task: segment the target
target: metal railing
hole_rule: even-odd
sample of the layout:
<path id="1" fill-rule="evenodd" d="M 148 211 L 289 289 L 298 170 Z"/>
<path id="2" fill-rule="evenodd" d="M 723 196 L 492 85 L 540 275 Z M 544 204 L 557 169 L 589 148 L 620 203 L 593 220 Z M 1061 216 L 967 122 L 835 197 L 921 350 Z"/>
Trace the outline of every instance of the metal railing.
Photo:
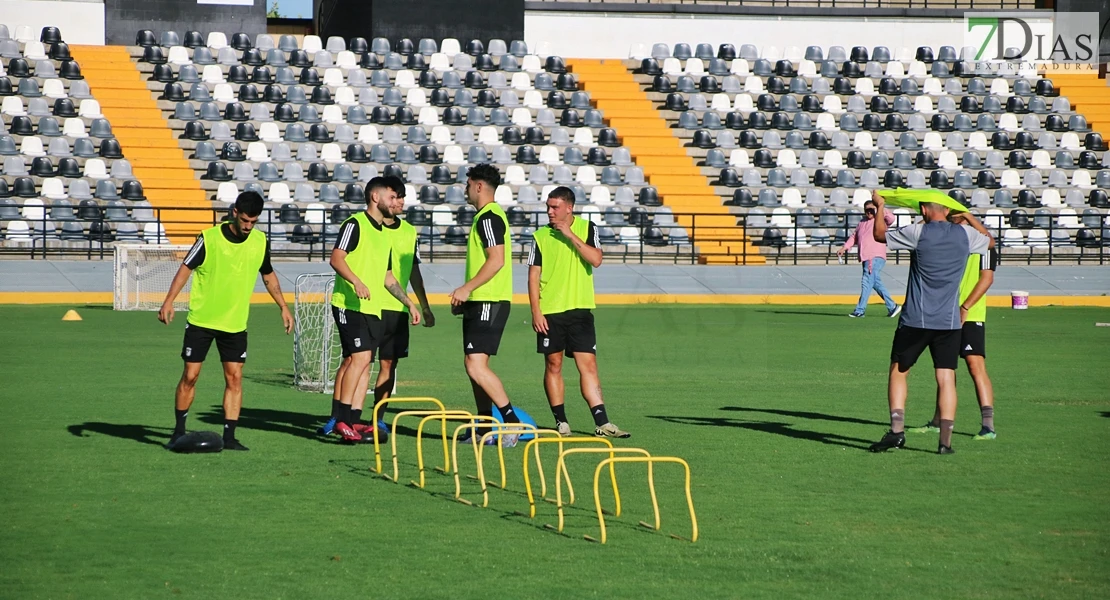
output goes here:
<path id="1" fill-rule="evenodd" d="M 838 213 L 835 218 L 806 211 L 787 213 L 734 215 L 736 227 L 720 225 L 721 214 L 697 213 L 645 213 L 624 213 L 624 223 L 606 222 L 604 213 L 596 216 L 607 261 L 644 264 L 702 264 L 709 263 L 832 264 L 838 261 L 837 252 L 862 218 L 858 213 Z M 156 243 L 165 230 L 178 231 L 187 223 L 192 230 L 216 224 L 227 218 L 227 208 L 153 207 L 150 220 L 113 219 L 120 207 L 81 207 L 76 219 L 51 219 L 47 208 L 39 219 L 17 219 L 29 224 L 27 234 L 19 232 L 0 239 L 0 257 L 108 259 L 116 243 Z M 980 218 L 996 238 L 1003 262 L 1034 264 L 1110 264 L 1110 224 L 1100 212 L 1098 225 L 1083 222 L 1077 214 L 1077 226 L 1061 227 L 1051 215 L 1027 215 L 1027 222 L 1012 228 L 1004 216 L 990 215 Z M 270 239 L 272 257 L 288 260 L 326 261 L 338 235 L 338 226 L 347 215 L 333 207 L 315 208 L 266 209 L 257 225 Z M 468 229 L 463 226 L 433 223 L 436 212 L 408 213 L 407 218 L 418 230 L 418 247 L 423 261 L 459 261 L 465 257 Z M 519 230 L 546 224 L 545 212 L 510 212 L 510 225 Z M 525 262 L 531 242 L 519 234 L 513 243 L 513 260 Z M 1043 232 L 1043 237 L 1029 240 L 1023 232 L 1021 245 L 1015 245 L 1006 230 Z M 889 260 L 897 265 L 909 259 L 909 252 L 892 251 Z M 55 223 L 80 223 L 80 229 L 56 231 Z M 119 224 L 133 223 L 140 232 L 120 233 Z M 166 213 L 188 214 L 188 220 L 168 220 Z M 147 224 L 155 224 L 145 236 L 140 233 Z M 159 241 L 168 245 L 168 236 Z"/>

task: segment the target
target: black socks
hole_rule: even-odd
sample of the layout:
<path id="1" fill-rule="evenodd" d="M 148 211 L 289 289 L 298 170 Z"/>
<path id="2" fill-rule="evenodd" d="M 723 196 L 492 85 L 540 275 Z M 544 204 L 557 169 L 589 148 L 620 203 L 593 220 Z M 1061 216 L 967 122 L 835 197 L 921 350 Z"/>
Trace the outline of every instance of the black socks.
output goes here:
<path id="1" fill-rule="evenodd" d="M 343 406 L 340 400 L 336 398 L 333 398 L 332 401 L 331 413 L 330 417 L 338 421 Z"/>
<path id="2" fill-rule="evenodd" d="M 350 421 L 346 423 L 351 426 L 360 423 L 361 418 L 363 410 L 361 409 L 354 409 L 352 408 L 350 412 Z"/>
<path id="3" fill-rule="evenodd" d="M 599 427 L 609 422 L 604 404 L 600 404 L 591 408 L 592 414 L 595 422 L 595 426 Z"/>
<path id="4" fill-rule="evenodd" d="M 223 438 L 225 442 L 235 439 L 235 432 L 237 425 L 237 420 L 231 420 L 225 419 Z"/>
<path id="5" fill-rule="evenodd" d="M 507 403 L 504 407 L 498 407 L 499 412 L 500 412 L 505 423 L 521 423 L 511 403 Z"/>
<path id="6" fill-rule="evenodd" d="M 560 405 L 551 407 L 551 411 L 556 423 L 556 424 L 563 423 L 567 423 L 568 421 L 565 414 L 565 405 L 561 404 Z"/>
<path id="7" fill-rule="evenodd" d="M 175 435 L 184 434 L 186 430 L 185 427 L 186 420 L 188 413 L 188 409 L 184 410 L 179 410 L 175 409 L 175 424 L 174 433 Z"/>

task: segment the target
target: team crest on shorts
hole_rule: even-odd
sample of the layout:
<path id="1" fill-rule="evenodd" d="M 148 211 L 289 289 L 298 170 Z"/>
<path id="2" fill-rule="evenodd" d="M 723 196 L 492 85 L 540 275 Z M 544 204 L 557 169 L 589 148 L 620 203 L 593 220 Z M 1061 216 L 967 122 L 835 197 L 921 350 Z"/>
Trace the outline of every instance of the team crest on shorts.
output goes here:
<path id="1" fill-rule="evenodd" d="M 191 347 L 187 347 L 185 350 L 185 355 L 186 357 L 190 357 L 192 352 L 192 348 Z"/>
<path id="2" fill-rule="evenodd" d="M 543 341 L 543 345 L 544 347 L 548 347 L 549 345 L 549 339 L 545 338 Z"/>

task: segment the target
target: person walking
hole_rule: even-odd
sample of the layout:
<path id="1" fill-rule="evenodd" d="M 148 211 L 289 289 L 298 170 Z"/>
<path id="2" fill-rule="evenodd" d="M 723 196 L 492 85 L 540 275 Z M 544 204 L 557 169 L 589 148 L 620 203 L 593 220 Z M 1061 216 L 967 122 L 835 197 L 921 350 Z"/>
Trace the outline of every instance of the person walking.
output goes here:
<path id="1" fill-rule="evenodd" d="M 853 318 L 864 317 L 867 305 L 872 291 L 876 292 L 884 302 L 887 310 L 887 316 L 892 318 L 898 316 L 902 309 L 893 299 L 881 280 L 881 273 L 886 263 L 887 244 L 875 240 L 873 235 L 878 212 L 876 204 L 872 199 L 864 203 L 864 219 L 857 225 L 856 229 L 848 238 L 843 246 L 837 251 L 837 255 L 842 257 L 851 249 L 858 246 L 858 254 L 862 269 L 861 292 L 857 305 L 849 316 Z M 895 216 L 888 210 L 883 210 L 883 219 L 887 227 L 895 222 Z"/>

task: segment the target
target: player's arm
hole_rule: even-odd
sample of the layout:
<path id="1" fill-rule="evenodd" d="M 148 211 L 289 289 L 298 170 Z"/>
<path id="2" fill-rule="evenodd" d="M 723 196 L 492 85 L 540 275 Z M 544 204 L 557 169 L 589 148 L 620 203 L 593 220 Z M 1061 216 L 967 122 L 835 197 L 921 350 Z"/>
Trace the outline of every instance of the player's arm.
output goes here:
<path id="1" fill-rule="evenodd" d="M 294 321 L 283 296 L 279 280 L 272 266 L 270 258 L 270 243 L 267 238 L 264 258 L 260 270 L 264 286 L 276 304 L 280 307 L 283 324 L 286 333 L 289 334 L 293 330 Z"/>
<path id="2" fill-rule="evenodd" d="M 168 324 L 172 322 L 175 312 L 174 305 L 174 301 L 187 283 L 192 271 L 188 266 L 182 264 L 179 268 L 172 281 L 166 297 L 159 311 L 158 316 L 159 321 Z"/>
<path id="3" fill-rule="evenodd" d="M 955 223 L 969 226 L 988 238 L 988 249 L 994 249 L 996 244 L 994 237 L 985 227 L 977 217 L 970 212 L 960 212 L 951 216 L 950 220 Z"/>
<path id="4" fill-rule="evenodd" d="M 384 282 L 384 286 L 389 293 L 396 299 L 404 304 L 409 310 L 412 319 L 411 324 L 415 326 L 420 324 L 421 320 L 421 312 L 417 306 L 412 301 L 401 287 L 400 284 L 393 274 L 392 270 L 386 272 Z"/>
<path id="5" fill-rule="evenodd" d="M 354 285 L 357 296 L 362 299 L 370 299 L 370 294 L 369 290 L 365 285 L 354 273 L 349 267 L 345 261 L 348 252 L 335 248 L 331 254 L 329 264 L 338 275 Z"/>
<path id="6" fill-rule="evenodd" d="M 158 314 L 159 321 L 168 324 L 174 319 L 174 301 L 187 283 L 192 271 L 201 265 L 205 258 L 204 238 L 199 234 L 171 282 L 170 288 Z"/>
<path id="7" fill-rule="evenodd" d="M 413 291 L 416 295 L 420 305 L 423 321 L 425 327 L 434 327 L 435 323 L 435 318 L 430 306 L 427 296 L 420 268 L 419 263 L 415 263 L 410 277 L 410 281 Z"/>
<path id="8" fill-rule="evenodd" d="M 873 236 L 875 241 L 881 243 L 887 243 L 888 222 L 885 216 L 885 201 L 879 193 L 873 190 L 872 193 L 872 199 L 876 205 L 876 213 L 884 215 L 882 219 L 876 218 Z"/>
<path id="9" fill-rule="evenodd" d="M 490 281 L 505 265 L 505 251 L 503 242 L 505 231 L 505 226 L 503 220 L 491 217 L 491 234 L 487 237 L 483 232 L 482 236 L 486 260 L 474 277 L 455 290 L 450 294 L 450 298 L 452 306 L 459 306 L 469 298 L 473 291 Z M 482 227 L 482 221 L 480 220 L 475 226 Z"/>
<path id="10" fill-rule="evenodd" d="M 540 282 L 542 267 L 535 265 L 530 265 L 528 273 L 528 293 L 532 316 L 533 329 L 538 333 L 548 334 L 548 324 L 540 306 Z"/>
<path id="11" fill-rule="evenodd" d="M 603 253 L 596 239 L 596 227 L 591 221 L 588 231 L 588 237 L 592 238 L 589 244 L 577 236 L 570 227 L 569 223 L 559 224 L 558 229 L 564 235 L 572 245 L 577 253 L 593 267 L 596 268 L 602 264 L 603 258 Z"/>

